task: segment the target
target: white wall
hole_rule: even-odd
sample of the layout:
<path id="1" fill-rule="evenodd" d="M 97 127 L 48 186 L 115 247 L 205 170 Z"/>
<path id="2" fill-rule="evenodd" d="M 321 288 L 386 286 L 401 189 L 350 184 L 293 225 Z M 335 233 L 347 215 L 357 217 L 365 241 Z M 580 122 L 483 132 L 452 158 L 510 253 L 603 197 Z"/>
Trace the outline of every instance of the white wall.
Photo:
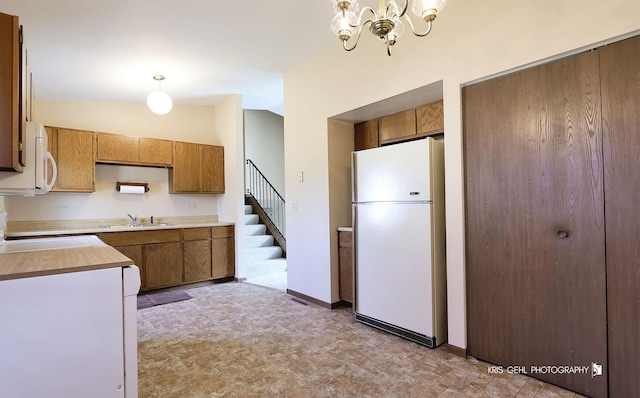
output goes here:
<path id="1" fill-rule="evenodd" d="M 218 198 L 226 195 L 168 195 L 168 175 L 169 169 L 110 165 L 96 165 L 96 191 L 92 193 L 69 193 L 55 192 L 31 198 L 6 197 L 8 221 L 57 220 L 116 218 L 126 217 L 126 213 L 135 213 L 142 217 L 218 215 Z M 97 103 L 36 101 L 35 121 L 54 126 L 115 133 L 134 136 L 149 137 L 213 144 L 222 144 L 227 132 L 216 128 L 216 108 L 209 106 L 175 106 L 169 114 L 163 116 L 155 115 L 142 103 Z M 150 191 L 144 195 L 130 195 L 120 194 L 115 191 L 115 185 L 119 181 L 149 181 Z M 226 219 L 220 214 L 220 219 L 226 221 L 236 221 L 234 216 L 225 214 Z M 195 204 L 195 208 L 186 208 L 186 204 Z"/>
<path id="2" fill-rule="evenodd" d="M 222 140 L 221 144 L 225 147 L 225 194 L 218 197 L 218 214 L 221 221 L 235 222 L 235 244 L 236 278 L 245 278 L 244 251 L 245 246 L 244 238 L 244 157 L 242 106 L 242 97 L 238 95 L 230 95 L 227 99 L 216 105 L 216 129 Z"/>
<path id="3" fill-rule="evenodd" d="M 244 110 L 245 159 L 250 159 L 254 163 L 270 182 L 280 195 L 285 196 L 284 169 L 284 121 L 283 117 L 268 111 L 260 110 Z"/>
<path id="4" fill-rule="evenodd" d="M 582 48 L 640 30 L 640 3 L 636 0 L 614 0 L 604 3 L 593 0 L 524 0 L 516 2 L 489 0 L 481 2 L 457 0 L 450 2 L 435 22 L 433 32 L 425 38 L 416 38 L 408 32 L 396 44 L 391 57 L 387 56 L 383 43 L 365 31 L 357 49 L 345 53 L 337 39 L 336 45 L 289 71 L 285 77 L 285 145 L 287 202 L 298 201 L 299 211 L 294 213 L 289 206 L 287 214 L 289 289 L 329 303 L 334 299 L 331 273 L 332 253 L 337 249 L 330 237 L 336 232 L 327 220 L 334 209 L 349 206 L 345 201 L 335 200 L 328 193 L 331 170 L 328 137 L 334 129 L 327 118 L 442 80 L 444 90 L 446 179 L 449 343 L 466 349 L 465 268 L 461 91 L 462 84 Z M 305 184 L 298 183 L 296 173 L 305 170 Z M 328 8 L 326 17 L 328 25 L 332 13 Z"/>

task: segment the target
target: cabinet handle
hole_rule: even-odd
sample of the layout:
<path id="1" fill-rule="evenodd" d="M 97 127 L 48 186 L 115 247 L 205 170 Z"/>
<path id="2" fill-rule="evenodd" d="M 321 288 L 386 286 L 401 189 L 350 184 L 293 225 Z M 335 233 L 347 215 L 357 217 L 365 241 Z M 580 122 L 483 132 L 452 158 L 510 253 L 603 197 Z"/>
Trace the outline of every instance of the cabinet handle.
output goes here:
<path id="1" fill-rule="evenodd" d="M 569 236 L 569 232 L 565 231 L 558 231 L 557 234 L 558 237 L 563 239 L 568 237 Z"/>

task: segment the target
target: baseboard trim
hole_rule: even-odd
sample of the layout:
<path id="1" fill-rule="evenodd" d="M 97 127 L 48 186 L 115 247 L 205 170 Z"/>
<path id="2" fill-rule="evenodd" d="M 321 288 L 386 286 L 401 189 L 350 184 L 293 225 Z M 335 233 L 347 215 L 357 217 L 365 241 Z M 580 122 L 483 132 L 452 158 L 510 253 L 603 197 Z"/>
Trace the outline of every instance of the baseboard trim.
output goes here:
<path id="1" fill-rule="evenodd" d="M 214 279 L 213 282 L 215 284 L 222 283 L 231 282 L 235 281 L 235 277 L 233 276 L 228 276 L 230 277 L 225 277 Z"/>
<path id="2" fill-rule="evenodd" d="M 332 308 L 332 309 L 341 308 L 353 308 L 352 303 L 344 300 L 341 300 L 331 304 Z"/>
<path id="3" fill-rule="evenodd" d="M 290 289 L 287 289 L 287 294 L 289 294 L 293 296 L 308 302 L 322 307 L 328 309 L 333 309 L 332 305 L 329 303 L 327 303 L 317 299 L 298 292 L 294 291 Z"/>
<path id="4" fill-rule="evenodd" d="M 447 343 L 446 346 L 447 350 L 452 354 L 466 359 L 467 357 L 467 352 L 465 348 L 461 348 Z"/>

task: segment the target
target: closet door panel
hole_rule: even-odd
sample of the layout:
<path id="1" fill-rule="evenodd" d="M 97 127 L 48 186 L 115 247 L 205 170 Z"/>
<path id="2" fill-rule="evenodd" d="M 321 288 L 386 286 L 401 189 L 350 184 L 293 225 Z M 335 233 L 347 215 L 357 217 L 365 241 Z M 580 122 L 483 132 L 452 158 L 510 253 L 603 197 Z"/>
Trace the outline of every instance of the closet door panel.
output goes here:
<path id="1" fill-rule="evenodd" d="M 640 299 L 640 194 L 640 36 L 600 48 L 601 64 L 605 181 L 606 236 L 607 254 L 609 372 L 611 397 L 637 396 L 640 385 Z"/>
<path id="2" fill-rule="evenodd" d="M 592 378 L 591 374 L 533 373 L 531 366 L 590 366 L 593 361 L 606 366 L 606 307 L 602 181 L 602 156 L 600 114 L 598 54 L 594 51 L 464 88 L 465 166 L 467 225 L 468 350 L 470 355 L 504 366 L 524 366 L 531 376 L 595 397 L 607 395 L 607 377 Z"/>
<path id="3" fill-rule="evenodd" d="M 590 52 L 544 65 L 523 73 L 522 87 L 527 93 L 527 121 L 523 131 L 526 137 L 525 169 L 526 261 L 527 283 L 525 287 L 530 313 L 526 320 L 527 354 L 528 365 L 535 366 L 555 365 L 581 366 L 590 367 L 593 361 L 606 367 L 607 356 L 606 337 L 606 285 L 601 114 L 598 52 Z M 603 397 L 607 394 L 607 377 L 592 378 L 590 371 L 583 374 L 555 373 L 533 376 L 590 396 Z"/>
<path id="4" fill-rule="evenodd" d="M 526 263 L 522 243 L 525 239 L 525 227 L 522 206 L 524 202 L 524 173 L 522 161 L 524 152 L 524 136 L 514 133 L 515 126 L 522 117 L 517 103 L 521 102 L 516 78 L 512 76 L 468 87 L 463 90 L 465 137 L 466 222 L 467 236 L 466 241 L 468 339 L 468 354 L 498 364 L 517 364 L 516 359 L 523 357 L 525 352 L 524 320 L 528 313 L 522 288 L 526 283 L 526 276 L 520 268 Z"/>

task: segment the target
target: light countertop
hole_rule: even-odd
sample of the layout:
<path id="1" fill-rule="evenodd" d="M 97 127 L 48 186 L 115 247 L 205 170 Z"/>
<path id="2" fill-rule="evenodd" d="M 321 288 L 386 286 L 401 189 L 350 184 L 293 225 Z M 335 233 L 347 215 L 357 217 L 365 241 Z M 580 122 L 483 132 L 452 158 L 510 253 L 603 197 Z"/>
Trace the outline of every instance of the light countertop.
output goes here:
<path id="1" fill-rule="evenodd" d="M 341 232 L 352 232 L 352 227 L 342 226 L 344 227 L 338 227 L 338 231 Z"/>
<path id="2" fill-rule="evenodd" d="M 0 280 L 6 280 L 93 270 L 134 265 L 133 261 L 125 256 L 115 249 L 105 244 L 95 236 L 82 236 L 80 237 L 69 237 L 33 239 L 26 241 L 12 241 L 0 246 Z"/>
<path id="3" fill-rule="evenodd" d="M 235 224 L 227 222 L 219 222 L 216 216 L 203 216 L 199 217 L 171 217 L 155 218 L 153 226 L 149 220 L 141 219 L 140 222 L 146 225 L 143 227 L 128 227 L 132 220 L 126 219 L 106 219 L 84 220 L 38 221 L 10 222 L 8 230 L 5 231 L 5 238 L 23 238 L 68 235 L 75 235 L 92 234 L 113 232 L 173 229 L 225 226 L 230 226 Z"/>

